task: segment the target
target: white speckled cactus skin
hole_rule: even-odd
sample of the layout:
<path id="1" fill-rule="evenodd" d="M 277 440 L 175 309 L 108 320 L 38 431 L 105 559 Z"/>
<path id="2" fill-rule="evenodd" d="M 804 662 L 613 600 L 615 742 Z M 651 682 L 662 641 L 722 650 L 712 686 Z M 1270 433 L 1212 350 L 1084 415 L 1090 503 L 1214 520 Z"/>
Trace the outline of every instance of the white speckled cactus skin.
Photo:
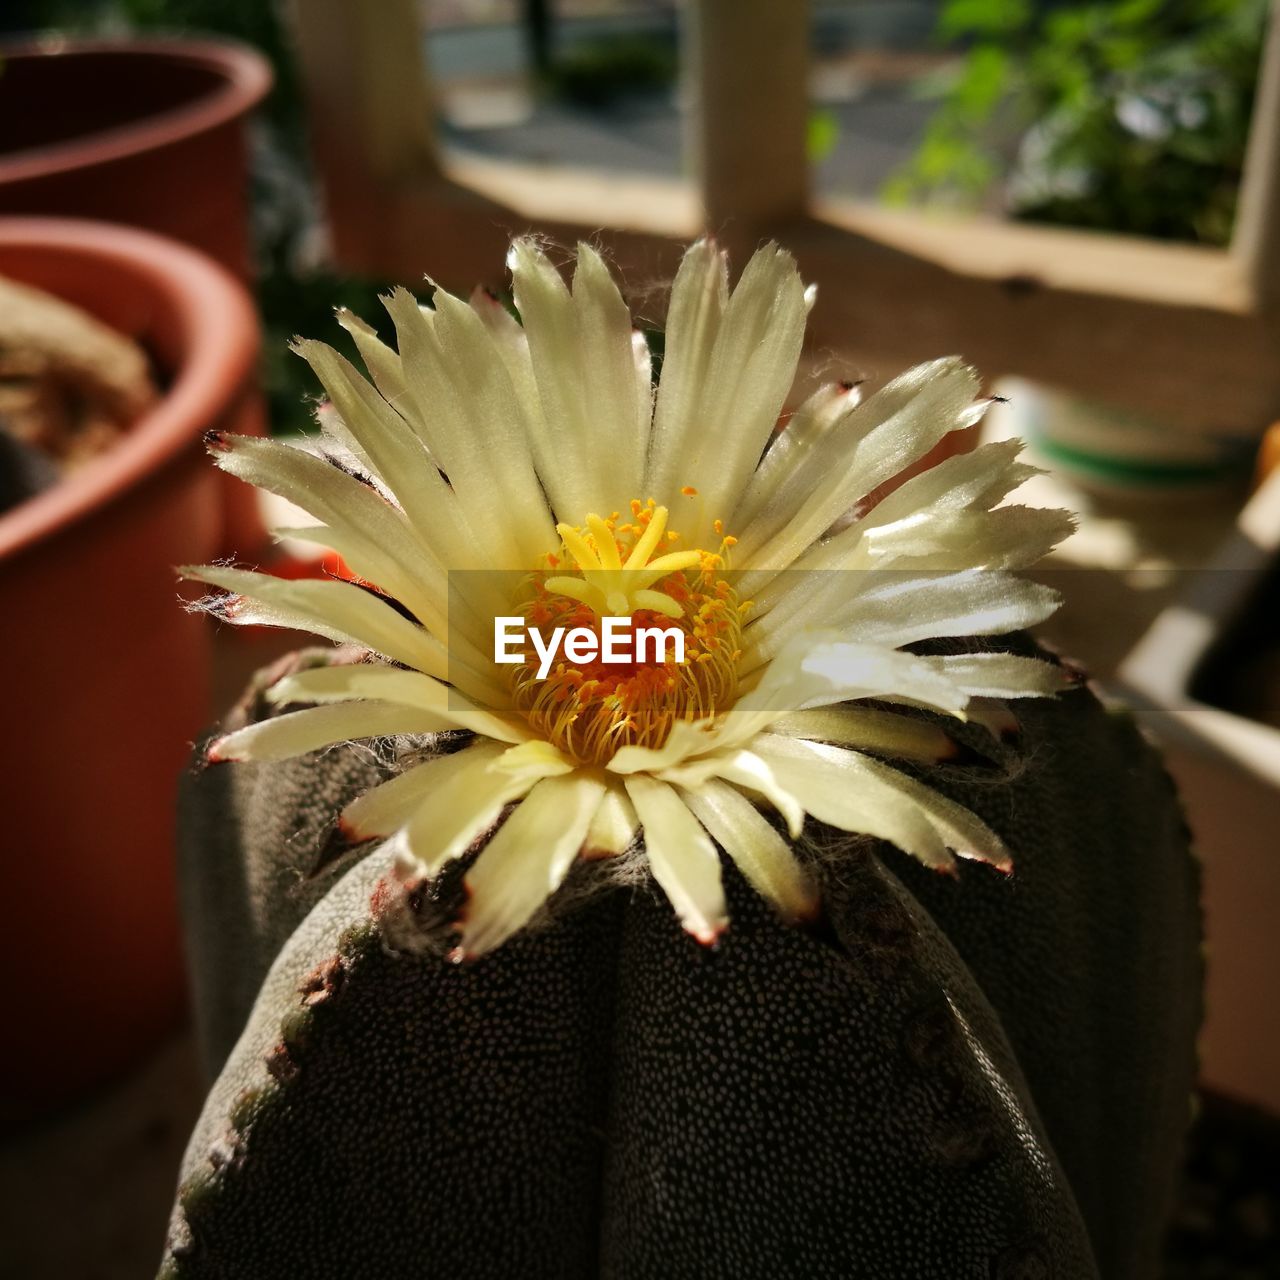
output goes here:
<path id="1" fill-rule="evenodd" d="M 698 947 L 650 890 L 611 889 L 583 900 L 471 966 L 443 963 L 451 890 L 405 892 L 379 858 L 343 853 L 319 871 L 333 812 L 378 771 L 370 759 L 339 750 L 279 765 L 216 767 L 191 776 L 184 804 L 184 896 L 202 1034 L 217 1080 L 188 1152 L 161 1275 L 172 1277 L 743 1277 L 1141 1277 L 1151 1275 L 1187 1115 L 1201 996 L 1196 871 L 1168 778 L 1134 727 L 1081 688 L 1057 700 L 1021 704 L 1019 740 L 995 746 L 975 727 L 961 731 L 974 759 L 932 772 L 933 783 L 971 806 L 1015 848 L 1015 876 L 974 865 L 953 881 L 865 842 L 820 860 L 826 914 L 814 929 L 788 928 L 726 867 L 733 925 L 715 951 Z"/>

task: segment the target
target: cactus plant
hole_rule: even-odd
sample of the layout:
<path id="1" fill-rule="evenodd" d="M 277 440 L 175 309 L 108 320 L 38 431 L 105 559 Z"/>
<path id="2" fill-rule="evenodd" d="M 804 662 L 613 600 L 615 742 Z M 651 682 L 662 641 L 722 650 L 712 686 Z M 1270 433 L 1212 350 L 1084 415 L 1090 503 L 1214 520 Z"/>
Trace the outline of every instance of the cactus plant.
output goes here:
<path id="1" fill-rule="evenodd" d="M 1017 740 L 996 742 L 977 725 L 959 730 L 971 761 L 932 770 L 932 782 L 1002 829 L 1021 854 L 1014 879 L 976 868 L 958 885 L 867 841 L 832 854 L 833 831 L 812 835 L 826 916 L 805 930 L 782 924 L 727 866 L 733 925 L 714 952 L 683 938 L 651 889 L 565 884 L 546 921 L 471 967 L 444 961 L 459 882 L 402 885 L 385 854 L 330 856 L 336 808 L 380 773 L 376 759 L 354 747 L 276 763 L 198 769 L 187 779 L 183 876 L 204 1039 L 214 1068 L 231 1047 L 185 1159 L 165 1267 L 173 1277 L 478 1275 L 1131 1276 L 1152 1275 L 1191 1089 L 1200 995 L 1195 871 L 1167 777 L 1133 725 L 1081 688 L 1052 703 L 1020 703 Z M 240 716 L 264 713 L 252 698 Z"/>
<path id="2" fill-rule="evenodd" d="M 730 296 L 722 256 L 706 243 L 691 249 L 677 278 L 657 406 L 618 291 L 595 253 L 581 249 L 572 295 L 540 250 L 524 243 L 512 252 L 524 331 L 486 300 L 390 298 L 400 354 L 347 317 L 377 389 L 324 347 L 300 346 L 334 399 L 322 417 L 328 457 L 218 436 L 210 445 L 222 467 L 292 497 L 325 523 L 304 533 L 342 553 L 357 581 L 295 584 L 217 565 L 187 571 L 225 591 L 204 606 L 226 620 L 305 626 L 344 647 L 298 654 L 258 679 L 187 784 L 182 874 L 202 1039 L 217 1080 L 187 1153 L 163 1267 L 168 1276 L 664 1275 L 1143 1276 L 1152 1266 L 1190 1092 L 1199 985 L 1195 873 L 1169 784 L 1131 722 L 1106 712 L 1074 672 L 1016 632 L 1056 606 L 1046 588 L 1011 577 L 1070 529 L 1064 514 L 996 506 L 1028 473 L 1003 444 L 937 465 L 885 495 L 887 482 L 981 410 L 972 374 L 955 360 L 915 369 L 860 406 L 848 387 L 822 389 L 768 442 L 794 368 L 809 299 L 785 254 L 762 249 Z M 666 623 L 674 655 L 609 657 L 612 623 Z M 524 622 L 531 642 L 504 667 L 499 624 Z M 560 622 L 561 660 L 534 633 Z M 626 506 L 612 499 L 640 485 L 658 495 Z M 611 456 L 590 405 L 619 433 Z"/>

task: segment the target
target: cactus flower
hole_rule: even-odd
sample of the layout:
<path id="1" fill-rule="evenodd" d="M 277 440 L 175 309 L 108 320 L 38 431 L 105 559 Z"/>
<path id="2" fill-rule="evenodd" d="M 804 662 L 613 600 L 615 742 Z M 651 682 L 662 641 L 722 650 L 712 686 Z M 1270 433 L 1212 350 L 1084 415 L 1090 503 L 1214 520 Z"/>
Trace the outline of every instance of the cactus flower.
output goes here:
<path id="1" fill-rule="evenodd" d="M 731 291 L 724 254 L 706 239 L 688 249 L 672 288 L 660 378 L 652 380 L 649 349 L 599 253 L 580 246 L 571 288 L 537 245 L 519 239 L 508 256 L 519 322 L 487 292 L 463 301 L 438 288 L 428 308 L 401 289 L 387 297 L 397 350 L 356 317 L 340 313 L 372 380 L 322 342 L 297 342 L 330 398 L 320 420 L 326 457 L 266 439 L 220 436 L 209 443 L 219 467 L 302 506 L 318 524 L 285 532 L 336 550 L 359 581 L 297 581 L 216 565 L 184 572 L 225 592 L 210 606 L 231 622 L 293 626 L 368 649 L 368 661 L 299 671 L 269 689 L 274 702 L 311 704 L 216 739 L 210 759 L 279 759 L 354 740 L 383 738 L 404 752 L 404 768 L 347 805 L 339 821 L 351 839 L 392 841 L 405 876 L 432 876 L 483 841 L 469 869 L 456 959 L 485 953 L 525 926 L 579 858 L 642 857 L 689 933 L 710 944 L 727 924 L 718 846 L 786 919 L 815 911 L 814 885 L 794 847 L 808 816 L 838 829 L 884 839 L 933 868 L 953 872 L 957 855 L 1011 868 L 1010 853 L 981 819 L 889 762 L 938 762 L 953 750 L 944 719 L 990 714 L 992 700 L 1052 695 L 1067 679 L 1053 664 L 965 645 L 959 654 L 917 654 L 918 641 L 1005 633 L 1043 621 L 1058 603 L 1050 589 L 1009 573 L 1036 561 L 1071 529 L 1067 513 L 1000 504 L 1031 473 L 1012 443 L 996 443 L 944 460 L 869 502 L 951 432 L 977 422 L 985 408 L 973 372 L 955 358 L 915 367 L 864 401 L 847 383 L 821 387 L 775 430 L 795 376 L 810 301 L 791 257 L 773 245 L 758 250 Z M 679 647 L 607 659 L 618 626 L 676 635 Z M 457 748 L 421 761 L 421 737 L 450 731 Z"/>

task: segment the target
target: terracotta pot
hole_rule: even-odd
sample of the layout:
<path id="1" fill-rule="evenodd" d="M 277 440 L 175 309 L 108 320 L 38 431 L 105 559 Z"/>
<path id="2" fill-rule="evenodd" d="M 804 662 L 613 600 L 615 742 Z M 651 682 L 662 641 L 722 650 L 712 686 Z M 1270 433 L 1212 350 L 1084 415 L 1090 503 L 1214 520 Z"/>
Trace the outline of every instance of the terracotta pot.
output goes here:
<path id="1" fill-rule="evenodd" d="M 205 251 L 244 279 L 250 274 L 246 116 L 270 89 L 272 77 L 268 63 L 249 47 L 213 40 L 75 41 L 60 39 L 0 45 L 0 213 L 92 217 L 157 230 Z"/>
<path id="2" fill-rule="evenodd" d="M 256 407 L 251 383 L 260 339 L 253 307 L 243 288 L 218 266 L 190 249 L 138 230 L 70 220 L 0 219 L 0 273 L 53 292 L 139 340 L 155 359 L 166 393 L 118 444 L 61 483 L 0 517 L 0 608 L 5 664 L 5 730 L 0 756 L 5 899 L 11 906 L 0 944 L 0 969 L 14 978 L 7 985 L 8 1040 L 0 1116 L 6 1123 L 130 1064 L 172 1026 L 182 1007 L 184 980 L 176 924 L 173 860 L 175 789 L 190 745 L 209 715 L 210 639 L 206 622 L 181 610 L 173 566 L 218 555 L 223 539 L 221 491 L 200 443 L 206 429 L 241 430 Z"/>

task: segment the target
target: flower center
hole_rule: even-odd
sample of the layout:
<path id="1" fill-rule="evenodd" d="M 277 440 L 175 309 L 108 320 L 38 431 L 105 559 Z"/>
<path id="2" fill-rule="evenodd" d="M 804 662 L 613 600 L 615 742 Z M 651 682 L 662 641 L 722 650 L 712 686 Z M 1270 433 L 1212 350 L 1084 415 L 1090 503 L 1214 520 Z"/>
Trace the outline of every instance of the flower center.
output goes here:
<path id="1" fill-rule="evenodd" d="M 546 634 L 586 627 L 600 640 L 594 661 L 573 663 L 562 657 L 540 678 L 540 663 L 531 651 L 520 664 L 510 668 L 514 704 L 537 732 L 581 764 L 604 764 L 624 745 L 662 746 L 675 722 L 710 717 L 730 706 L 735 698 L 743 611 L 728 575 L 727 554 L 735 539 L 725 536 L 719 521 L 714 525 L 722 540 L 718 551 L 679 548 L 680 535 L 667 529 L 668 510 L 650 501 L 630 503 L 630 520 L 589 514 L 583 527 L 560 524 L 561 553 L 547 553 L 547 568 L 531 575 L 529 595 L 520 608 L 528 626 Z M 683 634 L 683 661 L 673 645 L 636 644 L 631 660 L 606 660 L 602 618 L 630 618 L 633 634 L 646 627 Z"/>

